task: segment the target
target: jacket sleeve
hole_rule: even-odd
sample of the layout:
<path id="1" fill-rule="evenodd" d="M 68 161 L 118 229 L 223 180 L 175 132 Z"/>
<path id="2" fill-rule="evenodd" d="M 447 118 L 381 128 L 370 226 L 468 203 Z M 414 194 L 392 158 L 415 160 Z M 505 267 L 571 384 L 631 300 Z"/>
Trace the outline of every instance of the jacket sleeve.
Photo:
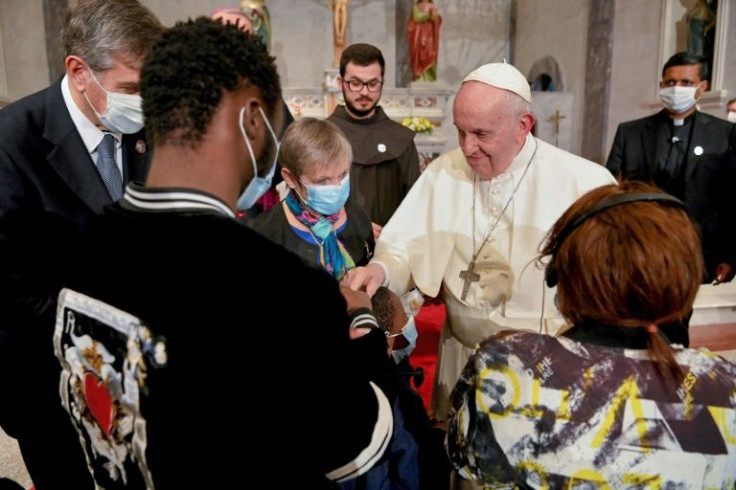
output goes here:
<path id="1" fill-rule="evenodd" d="M 605 166 L 618 181 L 625 177 L 624 152 L 624 145 L 621 125 L 618 126 L 614 141 Z"/>
<path id="2" fill-rule="evenodd" d="M 332 416 L 332 424 L 336 430 L 324 434 L 320 438 L 329 458 L 325 474 L 328 479 L 339 483 L 353 479 L 366 473 L 379 462 L 390 445 L 393 428 L 393 419 L 390 402 L 377 385 L 370 382 L 361 390 L 356 386 L 336 391 L 336 395 L 341 396 L 330 399 L 338 405 L 325 405 L 328 409 L 326 414 Z M 369 434 L 358 434 L 354 429 L 356 425 L 370 423 L 372 429 Z"/>
<path id="3" fill-rule="evenodd" d="M 301 313 L 303 324 L 295 328 L 308 329 L 312 335 L 309 345 L 303 345 L 304 354 L 300 364 L 312 374 L 301 379 L 299 383 L 312 383 L 311 400 L 304 400 L 300 423 L 309 424 L 307 430 L 312 440 L 319 441 L 314 450 L 320 452 L 318 459 L 327 478 L 337 482 L 353 479 L 367 472 L 381 459 L 389 446 L 393 430 L 393 419 L 390 401 L 377 382 L 372 381 L 374 373 L 381 370 L 388 357 L 385 337 L 368 309 L 359 309 L 349 315 L 336 281 L 322 270 L 310 269 L 304 279 L 308 280 L 312 291 L 320 291 L 321 299 L 317 302 L 307 299 L 290 306 Z M 370 333 L 356 340 L 349 339 L 349 328 L 375 326 Z M 308 291 L 302 296 L 314 298 Z M 316 343 L 318 348 L 310 347 Z"/>
<path id="4" fill-rule="evenodd" d="M 18 210 L 28 210 L 30 205 L 25 198 L 30 192 L 27 187 L 28 177 L 24 175 L 18 163 L 0 146 L 0 187 L 2 191 L 0 194 L 0 218 L 4 218 L 8 214 Z M 8 230 L 4 227 L 0 227 L 0 240 L 5 240 L 8 235 Z"/>
<path id="5" fill-rule="evenodd" d="M 731 124 L 730 127 L 728 149 L 725 157 L 726 173 L 726 191 L 720 200 L 720 204 L 722 208 L 720 215 L 724 217 L 724 222 L 722 225 L 722 239 L 724 243 L 719 248 L 722 250 L 721 261 L 730 265 L 736 268 L 736 218 L 735 203 L 731 193 L 733 184 L 736 183 L 736 124 Z"/>

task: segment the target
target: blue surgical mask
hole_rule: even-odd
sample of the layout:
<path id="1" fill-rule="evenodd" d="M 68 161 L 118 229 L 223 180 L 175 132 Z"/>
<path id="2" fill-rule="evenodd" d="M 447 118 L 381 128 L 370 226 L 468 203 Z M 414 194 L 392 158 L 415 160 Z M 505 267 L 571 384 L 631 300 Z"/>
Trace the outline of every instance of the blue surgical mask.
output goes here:
<path id="1" fill-rule="evenodd" d="M 244 129 L 243 120 L 245 108 L 241 108 L 239 116 L 239 127 L 249 152 L 253 167 L 254 175 L 241 195 L 237 203 L 237 209 L 242 210 L 246 210 L 252 207 L 255 203 L 271 186 L 272 179 L 275 172 L 278 156 L 280 144 L 262 108 L 259 105 L 259 110 L 263 118 L 269 132 L 275 143 L 274 159 L 266 176 L 262 178 L 258 176 L 257 162 L 251 145 L 248 137 Z"/>
<path id="2" fill-rule="evenodd" d="M 104 113 L 99 113 L 91 103 L 87 97 L 86 90 L 83 94 L 88 103 L 100 121 L 106 128 L 115 133 L 130 134 L 136 133 L 142 129 L 144 124 L 141 96 L 133 94 L 126 94 L 107 91 L 100 83 L 92 71 L 90 70 L 93 79 L 97 84 L 106 94 L 106 107 Z"/>
<path id="3" fill-rule="evenodd" d="M 408 346 L 400 349 L 396 349 L 392 350 L 392 354 L 394 361 L 396 364 L 400 363 L 403 359 L 408 358 L 415 347 L 418 336 L 418 334 L 413 316 L 409 315 L 407 318 L 407 322 L 398 334 L 387 335 L 387 338 L 397 337 L 402 334 L 408 343 Z"/>
<path id="4" fill-rule="evenodd" d="M 306 206 L 314 210 L 323 215 L 331 215 L 339 212 L 347 200 L 349 195 L 350 185 L 348 174 L 338 185 L 309 185 L 302 183 L 307 188 L 307 197 L 304 201 Z"/>

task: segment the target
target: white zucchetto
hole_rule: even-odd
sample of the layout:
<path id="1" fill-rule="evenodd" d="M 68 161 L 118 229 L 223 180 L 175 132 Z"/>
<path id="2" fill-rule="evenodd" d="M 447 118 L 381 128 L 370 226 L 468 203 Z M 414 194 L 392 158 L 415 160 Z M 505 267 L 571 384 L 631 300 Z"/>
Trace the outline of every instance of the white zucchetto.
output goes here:
<path id="1" fill-rule="evenodd" d="M 470 81 L 478 81 L 494 87 L 510 91 L 518 95 L 528 102 L 532 103 L 530 85 L 523 74 L 511 64 L 505 63 L 488 63 L 474 70 L 464 78 L 463 83 Z"/>

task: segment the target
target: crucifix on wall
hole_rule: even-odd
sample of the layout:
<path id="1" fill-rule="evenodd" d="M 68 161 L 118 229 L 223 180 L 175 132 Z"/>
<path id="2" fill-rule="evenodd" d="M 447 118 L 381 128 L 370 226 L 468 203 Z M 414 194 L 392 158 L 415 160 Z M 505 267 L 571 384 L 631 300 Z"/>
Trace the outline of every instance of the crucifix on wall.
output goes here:
<path id="1" fill-rule="evenodd" d="M 349 0 L 331 0 L 331 5 L 333 13 L 333 37 L 334 53 L 332 67 L 335 68 L 339 68 L 340 59 L 343 51 L 346 46 L 346 34 L 348 7 Z"/>
<path id="2" fill-rule="evenodd" d="M 568 151 L 574 151 L 573 138 L 573 124 L 575 120 L 573 93 L 567 92 L 555 92 L 533 91 L 532 96 L 534 101 L 533 110 L 537 118 L 537 124 L 535 130 L 535 136 L 551 144 Z"/>
<path id="3" fill-rule="evenodd" d="M 566 116 L 561 115 L 559 110 L 556 110 L 553 116 L 552 116 L 545 121 L 554 123 L 555 146 L 559 146 L 560 121 L 566 118 Z"/>

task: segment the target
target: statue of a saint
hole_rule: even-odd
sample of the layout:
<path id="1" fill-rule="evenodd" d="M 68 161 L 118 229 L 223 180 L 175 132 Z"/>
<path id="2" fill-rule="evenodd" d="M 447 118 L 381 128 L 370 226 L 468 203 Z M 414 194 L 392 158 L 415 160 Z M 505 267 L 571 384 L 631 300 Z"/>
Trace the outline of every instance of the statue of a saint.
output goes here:
<path id="1" fill-rule="evenodd" d="M 439 48 L 439 31 L 442 20 L 437 8 L 431 0 L 417 0 L 413 7 L 412 14 L 409 18 L 408 25 L 409 50 L 410 62 L 414 80 L 429 81 L 437 81 L 437 63 Z"/>
<path id="2" fill-rule="evenodd" d="M 252 25 L 252 32 L 260 37 L 260 38 L 267 48 L 270 48 L 271 34 L 271 24 L 269 11 L 265 4 L 265 0 L 241 0 L 241 10 L 248 18 Z"/>
<path id="3" fill-rule="evenodd" d="M 713 37 L 716 23 L 716 17 L 715 13 L 707 0 L 698 0 L 686 14 L 688 29 L 688 51 L 696 55 L 705 56 L 708 49 L 707 42 L 708 38 Z"/>
<path id="4" fill-rule="evenodd" d="M 345 38 L 347 23 L 347 12 L 349 0 L 332 0 L 333 22 L 334 52 L 332 68 L 339 68 L 340 59 L 343 51 L 346 45 L 346 38 Z"/>
<path id="5" fill-rule="evenodd" d="M 686 12 L 687 32 L 687 51 L 704 58 L 708 69 L 709 77 L 713 75 L 711 74 L 713 60 L 715 40 L 716 20 L 716 13 L 715 11 L 716 3 L 711 0 L 697 0 L 693 6 Z"/>

